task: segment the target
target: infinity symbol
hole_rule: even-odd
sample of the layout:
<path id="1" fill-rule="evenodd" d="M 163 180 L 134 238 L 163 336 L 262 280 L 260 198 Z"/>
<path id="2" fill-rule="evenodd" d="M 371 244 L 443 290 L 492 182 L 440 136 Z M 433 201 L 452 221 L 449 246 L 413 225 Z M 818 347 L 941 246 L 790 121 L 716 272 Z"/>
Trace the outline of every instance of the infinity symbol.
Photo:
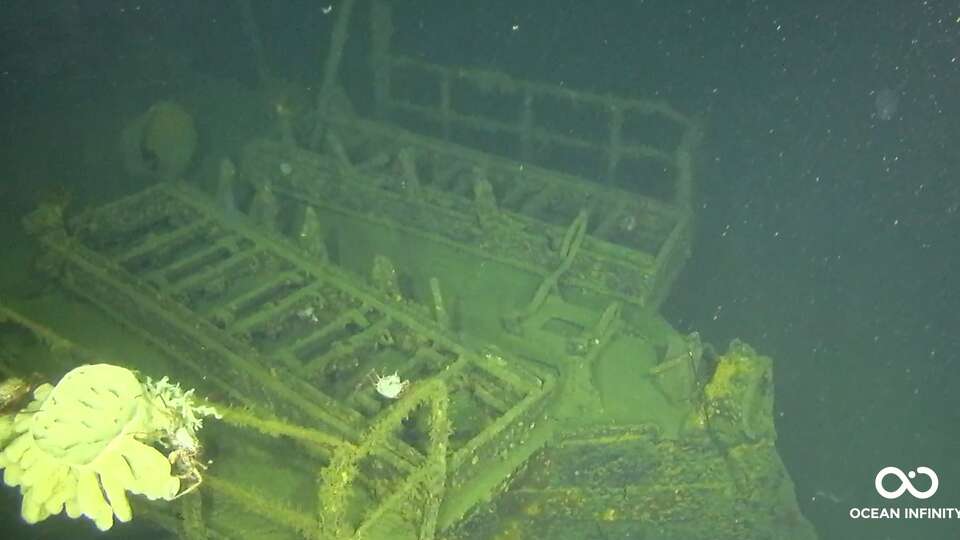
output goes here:
<path id="1" fill-rule="evenodd" d="M 937 474 L 930 468 L 923 466 L 917 467 L 916 473 L 912 470 L 905 474 L 900 468 L 889 466 L 880 470 L 876 476 L 875 481 L 875 487 L 878 493 L 883 497 L 887 499 L 894 499 L 900 497 L 905 491 L 909 491 L 912 496 L 918 499 L 925 499 L 929 498 L 935 494 L 939 485 L 939 480 Z M 924 474 L 930 479 L 931 485 L 926 491 L 918 491 L 912 484 L 910 480 L 916 478 L 917 473 Z M 884 478 L 889 475 L 894 475 L 900 480 L 901 484 L 895 491 L 889 491 L 884 488 L 883 483 Z"/>

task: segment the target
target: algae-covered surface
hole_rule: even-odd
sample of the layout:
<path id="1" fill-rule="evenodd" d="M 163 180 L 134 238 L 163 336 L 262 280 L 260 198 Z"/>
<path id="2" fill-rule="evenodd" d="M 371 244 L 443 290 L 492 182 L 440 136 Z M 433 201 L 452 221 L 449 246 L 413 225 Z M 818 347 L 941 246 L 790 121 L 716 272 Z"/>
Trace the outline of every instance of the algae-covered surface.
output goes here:
<path id="1" fill-rule="evenodd" d="M 72 362 L 111 362 L 199 387 L 229 414 L 202 433 L 209 480 L 193 495 L 169 505 L 134 505 L 134 520 L 105 534 L 117 538 L 320 538 L 375 513 L 367 538 L 951 538 L 958 519 L 853 519 L 850 509 L 891 507 L 874 486 L 880 469 L 929 467 L 940 476 L 938 494 L 923 501 L 904 495 L 896 506 L 959 507 L 957 355 L 957 166 L 953 142 L 960 137 L 955 7 L 892 2 L 814 6 L 790 1 L 747 5 L 615 2 L 601 10 L 585 3 L 347 2 L 329 3 L 158 3 L 139 6 L 14 3 L 6 8 L 0 50 L 0 131 L 0 304 L 70 346 L 52 347 L 16 317 L 0 317 L 0 366 L 32 380 L 57 380 Z M 69 287 L 80 274 L 55 259 L 22 220 L 39 207 L 73 218 L 172 179 L 208 195 L 235 179 L 224 231 L 240 221 L 262 233 L 279 229 L 294 246 L 302 208 L 284 203 L 301 178 L 327 178 L 324 190 L 296 194 L 321 209 L 309 224 L 324 244 L 294 278 L 343 271 L 368 300 L 332 296 L 295 308 L 277 333 L 325 322 L 322 305 L 354 308 L 340 354 L 314 383 L 348 407 L 303 415 L 299 398 L 266 391 L 244 402 L 237 397 L 260 382 L 269 389 L 290 387 L 289 360 L 244 375 L 244 354 L 269 356 L 271 333 L 256 334 L 230 370 L 143 323 L 116 316 Z M 29 527 L 21 520 L 19 492 L 3 487 L 0 527 L 9 538 L 100 538 L 91 523 L 59 516 Z M 631 160 L 683 139 L 665 109 L 703 128 L 692 160 L 628 169 Z M 658 258 L 677 213 L 637 213 L 654 196 L 687 203 L 695 231 Z M 466 152 L 350 122 L 355 113 L 377 122 L 415 119 L 411 128 L 470 147 Z M 373 385 L 398 370 L 418 404 L 403 415 Z M 249 143 L 265 140 L 299 147 L 258 168 L 243 161 Z M 372 72 L 383 35 L 406 56 L 392 78 Z M 210 317 L 181 310 L 171 320 L 210 321 L 209 336 L 230 330 L 230 317 Z M 239 215 L 272 196 L 281 202 L 258 213 L 278 220 L 276 229 Z M 175 107 L 176 117 L 152 131 L 143 126 L 159 103 Z M 585 187 L 575 197 L 530 193 L 571 179 Z M 394 445 L 393 459 L 362 448 L 370 432 Z M 665 179 L 689 166 L 696 181 L 675 194 Z M 408 106 L 398 114 L 374 106 L 388 88 Z M 632 99 L 642 100 L 653 125 L 626 115 Z M 349 354 L 364 338 L 385 328 L 362 359 Z M 566 174 L 559 183 L 537 183 L 550 163 Z M 626 206 L 605 207 L 599 190 L 615 190 Z M 588 209 L 585 244 L 576 242 L 580 207 Z M 364 425 L 360 436 L 334 427 L 340 421 Z M 337 29 L 338 16 L 353 9 L 352 24 Z M 223 280 L 195 297 L 215 297 Z M 419 334 L 404 318 L 426 321 Z M 595 267 L 563 266 L 591 258 Z M 80 243 L 100 238 L 92 226 Z M 439 217 L 460 213 L 448 228 Z M 257 279 L 278 276 L 266 265 Z M 624 284 L 622 275 L 652 277 Z M 241 392 L 216 386 L 234 381 Z"/>

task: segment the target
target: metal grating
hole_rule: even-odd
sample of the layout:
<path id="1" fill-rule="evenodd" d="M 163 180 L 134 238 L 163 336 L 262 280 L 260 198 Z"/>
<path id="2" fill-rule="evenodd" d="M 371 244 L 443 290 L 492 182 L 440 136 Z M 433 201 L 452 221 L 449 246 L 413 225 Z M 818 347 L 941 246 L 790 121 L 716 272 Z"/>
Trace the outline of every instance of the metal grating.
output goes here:
<path id="1" fill-rule="evenodd" d="M 410 307 L 398 306 L 333 268 L 302 257 L 282 239 L 260 233 L 241 218 L 227 216 L 205 204 L 202 194 L 181 186 L 161 185 L 71 219 L 66 229 L 46 228 L 38 237 L 65 284 L 180 361 L 193 374 L 188 383 L 228 403 L 226 421 L 245 430 L 294 439 L 316 456 L 321 487 L 311 509 L 297 511 L 276 525 L 295 530 L 310 522 L 324 524 L 323 537 L 347 537 L 376 529 L 382 519 L 415 522 L 422 539 L 455 522 L 526 459 L 546 437 L 544 421 L 535 429 L 554 384 L 550 376 L 498 355 L 478 354 L 461 346 Z M 245 512 L 256 512 L 257 491 L 242 478 L 222 478 L 213 469 L 210 482 L 212 497 L 226 497 Z M 377 396 L 369 376 L 395 372 L 414 382 L 399 401 Z M 330 505 L 344 497 L 365 503 L 348 509 Z"/>

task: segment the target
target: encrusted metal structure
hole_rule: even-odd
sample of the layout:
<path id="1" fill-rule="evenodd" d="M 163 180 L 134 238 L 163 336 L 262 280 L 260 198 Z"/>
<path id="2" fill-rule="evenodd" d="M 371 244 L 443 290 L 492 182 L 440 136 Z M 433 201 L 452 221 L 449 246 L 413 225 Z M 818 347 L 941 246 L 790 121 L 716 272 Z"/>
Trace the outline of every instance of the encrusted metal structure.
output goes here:
<path id="1" fill-rule="evenodd" d="M 452 538 L 509 538 L 516 537 L 575 538 L 740 539 L 744 538 L 815 539 L 816 533 L 797 508 L 792 483 L 776 451 L 772 413 L 771 362 L 740 342 L 734 342 L 727 353 L 716 359 L 715 369 L 680 436 L 667 436 L 653 424 L 600 423 L 580 426 L 561 432 L 550 446 L 529 460 L 506 493 L 475 518 L 457 529 Z"/>
<path id="2" fill-rule="evenodd" d="M 491 71 L 436 65 L 392 52 L 389 2 L 374 0 L 369 11 L 372 107 L 358 116 L 337 83 L 353 2 L 340 6 L 320 95 L 308 128 L 278 110 L 278 137 L 252 140 L 236 162 L 223 156 L 218 178 L 200 178 L 207 191 L 170 182 L 65 219 L 61 207 L 40 207 L 26 223 L 44 249 L 43 265 L 66 286 L 178 361 L 175 377 L 197 387 L 224 411 L 224 420 L 204 428 L 211 463 L 199 495 L 184 497 L 177 513 L 149 504 L 138 510 L 184 538 L 434 539 L 627 537 L 729 540 L 748 537 L 803 539 L 816 537 L 796 506 L 790 481 L 776 453 L 772 413 L 771 362 L 737 342 L 724 355 L 674 330 L 656 313 L 691 251 L 694 156 L 700 133 L 696 122 L 661 102 L 612 97 L 524 81 Z M 395 373 L 411 383 L 398 399 L 378 394 L 373 377 Z"/>
<path id="3" fill-rule="evenodd" d="M 322 538 L 345 538 L 377 530 L 383 520 L 402 521 L 421 538 L 431 538 L 436 527 L 453 523 L 511 471 L 544 441 L 546 429 L 535 430 L 554 385 L 553 378 L 495 354 L 480 354 L 463 348 L 438 328 L 420 322 L 421 314 L 390 302 L 330 267 L 305 258 L 279 238 L 271 238 L 203 203 L 204 195 L 189 189 L 164 184 L 80 216 L 69 225 L 70 237 L 50 228 L 40 237 L 49 260 L 67 287 L 100 307 L 182 364 L 185 380 L 196 381 L 202 391 L 234 404 L 224 408 L 226 423 L 269 436 L 286 436 L 305 446 L 316 460 L 311 466 L 321 485 L 304 511 L 295 511 L 291 494 L 263 500 L 256 485 L 245 485 L 213 471 L 209 476 L 210 493 L 234 502 L 246 515 L 257 515 L 287 529 Z M 375 371 L 399 371 L 414 382 L 399 401 L 378 396 L 368 378 Z M 230 522 L 209 522 L 210 528 L 230 527 Z M 365 500 L 362 511 L 346 502 Z M 230 435 L 224 442 L 248 436 Z"/>
<path id="4" fill-rule="evenodd" d="M 46 372 L 67 371 L 79 363 L 88 362 L 93 357 L 91 352 L 66 339 L 48 328 L 0 302 L 0 379 L 18 376 L 33 377 Z M 22 364 L 29 364 L 34 371 L 23 373 Z"/>
<path id="5" fill-rule="evenodd" d="M 374 103 L 370 119 L 350 115 L 337 94 L 322 100 L 324 114 L 315 131 L 324 133 L 317 142 L 329 157 L 321 163 L 289 144 L 286 149 L 266 143 L 250 147 L 241 168 L 256 183 L 272 181 L 288 196 L 408 228 L 512 266 L 518 271 L 544 277 L 557 273 L 555 285 L 605 302 L 616 299 L 654 311 L 663 300 L 689 254 L 692 232 L 693 155 L 700 138 L 699 125 L 664 102 L 615 97 L 516 79 L 495 71 L 432 64 L 394 52 L 388 45 L 392 29 L 387 2 L 373 2 L 371 18 L 371 62 Z M 564 242 L 583 228 L 577 256 L 565 264 Z M 278 179 L 279 164 L 287 162 L 293 174 Z M 350 186 L 349 192 L 330 187 L 331 183 Z"/>

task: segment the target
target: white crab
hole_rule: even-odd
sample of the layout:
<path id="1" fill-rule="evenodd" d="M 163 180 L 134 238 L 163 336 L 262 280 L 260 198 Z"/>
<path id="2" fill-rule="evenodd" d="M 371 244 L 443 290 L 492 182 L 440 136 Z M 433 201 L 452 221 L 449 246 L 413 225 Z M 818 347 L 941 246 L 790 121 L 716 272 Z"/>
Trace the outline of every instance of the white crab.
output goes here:
<path id="1" fill-rule="evenodd" d="M 172 467 L 174 475 L 181 479 L 181 490 L 172 499 L 178 498 L 192 492 L 202 484 L 203 480 L 201 471 L 208 468 L 200 459 L 202 448 L 198 440 L 185 427 L 180 427 L 172 437 L 169 445 L 173 447 L 173 451 L 168 454 L 168 460 Z M 188 484 L 186 488 L 182 486 Z"/>
<path id="2" fill-rule="evenodd" d="M 402 380 L 396 370 L 393 374 L 381 377 L 373 370 L 372 375 L 374 379 L 374 385 L 375 389 L 380 395 L 389 399 L 397 399 L 403 391 L 407 388 L 410 383 L 408 380 Z"/>

